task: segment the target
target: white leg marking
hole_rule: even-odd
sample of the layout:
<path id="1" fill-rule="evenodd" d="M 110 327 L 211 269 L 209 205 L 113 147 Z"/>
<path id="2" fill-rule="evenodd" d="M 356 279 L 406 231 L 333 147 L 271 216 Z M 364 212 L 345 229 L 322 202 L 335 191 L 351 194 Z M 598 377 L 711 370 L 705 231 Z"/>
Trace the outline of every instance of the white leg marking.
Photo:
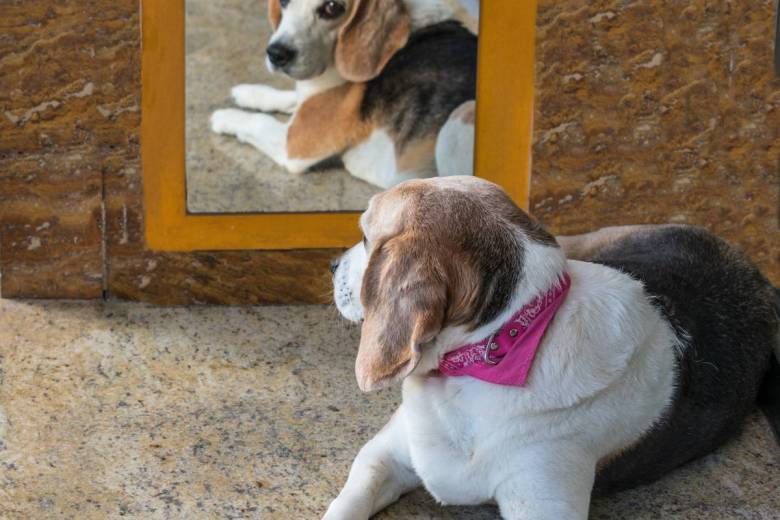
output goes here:
<path id="1" fill-rule="evenodd" d="M 287 133 L 287 125 L 278 121 L 274 117 L 264 114 L 257 114 L 235 109 L 223 109 L 213 112 L 211 119 L 211 129 L 216 133 L 235 136 L 241 141 L 252 145 L 267 155 L 280 165 L 285 166 L 287 161 L 286 143 Z"/>
<path id="2" fill-rule="evenodd" d="M 507 463 L 517 468 L 509 473 L 517 476 L 498 485 L 496 489 L 496 499 L 503 518 L 509 520 L 587 520 L 591 493 L 595 478 L 595 463 L 584 449 L 564 444 L 538 446 L 525 448 L 517 457 L 509 457 Z"/>
<path id="3" fill-rule="evenodd" d="M 391 419 L 384 429 L 361 449 L 352 466 L 348 480 L 338 497 L 332 502 L 323 520 L 366 520 L 389 505 L 397 501 L 401 495 L 412 490 L 420 485 L 421 481 L 412 468 L 406 437 L 399 410 Z"/>
<path id="4" fill-rule="evenodd" d="M 279 112 L 287 114 L 292 114 L 296 110 L 298 102 L 298 96 L 296 92 L 291 90 L 287 91 L 281 90 L 265 85 L 240 84 L 232 88 L 231 94 L 236 104 L 241 107 L 266 112 Z"/>
<path id="5" fill-rule="evenodd" d="M 290 159 L 287 154 L 287 137 L 288 125 L 266 114 L 252 113 L 236 109 L 223 109 L 213 112 L 211 119 L 211 129 L 216 133 L 236 136 L 240 141 L 253 146 L 268 156 L 278 164 L 292 173 L 301 173 L 327 157 L 321 157 L 310 159 Z"/>

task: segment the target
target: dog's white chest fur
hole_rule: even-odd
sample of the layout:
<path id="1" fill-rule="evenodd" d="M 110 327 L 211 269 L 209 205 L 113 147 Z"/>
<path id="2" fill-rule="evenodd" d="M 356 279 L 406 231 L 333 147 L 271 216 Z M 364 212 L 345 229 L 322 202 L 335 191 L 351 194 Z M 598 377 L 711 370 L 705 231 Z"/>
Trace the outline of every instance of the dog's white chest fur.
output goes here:
<path id="1" fill-rule="evenodd" d="M 436 499 L 445 504 L 477 504 L 493 499 L 498 488 L 524 474 L 539 474 L 550 456 L 536 457 L 535 450 L 556 454 L 556 443 L 561 443 L 561 459 L 576 464 L 578 458 L 592 458 L 591 465 L 635 443 L 659 418 L 670 402 L 674 386 L 676 340 L 668 325 L 645 298 L 636 298 L 641 284 L 616 271 L 591 264 L 569 262 L 573 280 L 572 289 L 551 327 L 536 359 L 527 387 L 520 388 L 492 385 L 469 378 L 410 377 L 404 382 L 403 403 L 400 412 L 412 465 L 426 487 Z M 611 327 L 592 318 L 611 311 Z M 593 476 L 582 476 L 575 471 L 561 478 L 583 479 L 591 485 Z M 563 446 L 583 446 L 582 452 L 565 452 Z"/>
<path id="2" fill-rule="evenodd" d="M 481 503 L 491 498 L 484 481 L 485 472 L 492 459 L 490 449 L 495 440 L 479 438 L 480 432 L 485 430 L 485 422 L 492 420 L 493 410 L 483 409 L 483 414 L 472 408 L 476 404 L 466 397 L 470 380 L 455 380 L 410 378 L 404 388 L 404 406 L 402 410 L 413 465 L 429 492 L 442 504 L 470 504 Z"/>

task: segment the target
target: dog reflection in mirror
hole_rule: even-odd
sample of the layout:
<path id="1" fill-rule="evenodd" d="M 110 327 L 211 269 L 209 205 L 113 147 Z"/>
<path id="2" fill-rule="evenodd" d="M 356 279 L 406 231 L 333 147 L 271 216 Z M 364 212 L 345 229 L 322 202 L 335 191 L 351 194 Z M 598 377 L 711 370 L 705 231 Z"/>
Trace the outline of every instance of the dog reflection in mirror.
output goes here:
<path id="1" fill-rule="evenodd" d="M 212 131 L 232 135 L 260 150 L 289 171 L 297 174 L 331 158 L 338 157 L 353 176 L 385 189 L 405 180 L 439 175 L 471 175 L 473 166 L 473 157 L 477 38 L 458 22 L 445 0 L 269 0 L 269 17 L 275 31 L 267 48 L 267 67 L 282 73 L 296 80 L 294 91 L 281 91 L 265 85 L 238 85 L 231 91 L 236 104 L 246 109 L 291 114 L 290 122 L 281 122 L 272 115 L 236 109 L 217 110 L 211 117 Z"/>
<path id="2" fill-rule="evenodd" d="M 465 505 L 496 502 L 504 519 L 586 520 L 592 493 L 604 493 L 650 482 L 684 463 L 708 453 L 735 434 L 756 401 L 761 383 L 771 378 L 777 385 L 778 319 L 775 290 L 745 256 L 701 229 L 676 225 L 609 228 L 588 235 L 555 238 L 522 212 L 498 186 L 472 176 L 408 181 L 374 198 L 359 222 L 366 238 L 333 264 L 336 306 L 347 319 L 363 323 L 355 370 L 359 387 L 366 392 L 402 382 L 402 404 L 389 422 L 357 455 L 345 486 L 325 515 L 327 520 L 366 519 L 421 485 L 442 504 Z"/>

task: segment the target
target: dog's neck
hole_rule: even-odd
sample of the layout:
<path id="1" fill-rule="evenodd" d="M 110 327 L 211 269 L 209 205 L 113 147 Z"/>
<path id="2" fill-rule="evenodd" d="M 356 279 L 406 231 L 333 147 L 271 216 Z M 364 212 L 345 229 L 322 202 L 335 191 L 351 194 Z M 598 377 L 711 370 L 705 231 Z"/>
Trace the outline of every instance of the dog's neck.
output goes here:
<path id="1" fill-rule="evenodd" d="M 523 308 L 556 285 L 566 272 L 567 260 L 562 250 L 557 247 L 552 247 L 526 240 L 523 253 L 524 262 L 522 279 L 518 284 L 509 305 L 492 320 L 471 331 L 464 326 L 450 327 L 442 331 L 433 343 L 424 347 L 423 358 L 414 373 L 424 374 L 437 369 L 442 358 L 447 354 L 465 345 L 479 342 L 493 334 L 498 330 Z"/>
<path id="2" fill-rule="evenodd" d="M 467 344 L 445 355 L 438 368 L 441 374 L 450 377 L 462 377 L 466 376 L 494 384 L 505 386 L 524 387 L 527 381 L 528 375 L 544 336 L 559 308 L 564 302 L 570 286 L 570 278 L 567 273 L 545 293 L 539 295 L 530 303 L 525 306 L 485 340 L 480 342 Z"/>

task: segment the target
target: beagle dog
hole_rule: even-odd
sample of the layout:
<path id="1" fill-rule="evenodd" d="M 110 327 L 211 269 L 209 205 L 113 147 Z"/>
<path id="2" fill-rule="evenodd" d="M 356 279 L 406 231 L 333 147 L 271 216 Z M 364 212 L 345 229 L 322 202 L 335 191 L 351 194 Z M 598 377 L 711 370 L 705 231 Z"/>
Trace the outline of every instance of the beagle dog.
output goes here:
<path id="1" fill-rule="evenodd" d="M 366 392 L 402 381 L 402 404 L 383 430 L 359 450 L 345 486 L 325 515 L 326 520 L 367 519 L 421 484 L 442 504 L 467 505 L 496 502 L 504 519 L 586 520 L 592 493 L 605 493 L 653 481 L 682 464 L 708 453 L 735 434 L 756 402 L 762 382 L 774 384 L 775 414 L 778 409 L 779 318 L 775 290 L 744 255 L 702 229 L 677 225 L 608 228 L 589 235 L 555 238 L 519 209 L 498 186 L 472 176 L 411 180 L 373 198 L 359 222 L 366 238 L 333 264 L 336 307 L 349 320 L 363 322 L 355 370 L 360 388 Z"/>
<path id="2" fill-rule="evenodd" d="M 476 89 L 477 37 L 455 20 L 453 10 L 442 0 L 269 0 L 269 18 L 275 30 L 267 50 L 267 65 L 271 71 L 280 71 L 297 81 L 295 91 L 282 91 L 263 85 L 237 85 L 231 93 L 238 106 L 259 111 L 291 114 L 290 122 L 282 122 L 272 115 L 235 109 L 218 110 L 211 117 L 211 128 L 216 133 L 232 135 L 260 150 L 289 171 L 297 174 L 331 158 L 340 157 L 346 169 L 354 176 L 384 189 L 409 179 L 452 174 L 471 175 L 473 167 L 474 117 Z"/>

